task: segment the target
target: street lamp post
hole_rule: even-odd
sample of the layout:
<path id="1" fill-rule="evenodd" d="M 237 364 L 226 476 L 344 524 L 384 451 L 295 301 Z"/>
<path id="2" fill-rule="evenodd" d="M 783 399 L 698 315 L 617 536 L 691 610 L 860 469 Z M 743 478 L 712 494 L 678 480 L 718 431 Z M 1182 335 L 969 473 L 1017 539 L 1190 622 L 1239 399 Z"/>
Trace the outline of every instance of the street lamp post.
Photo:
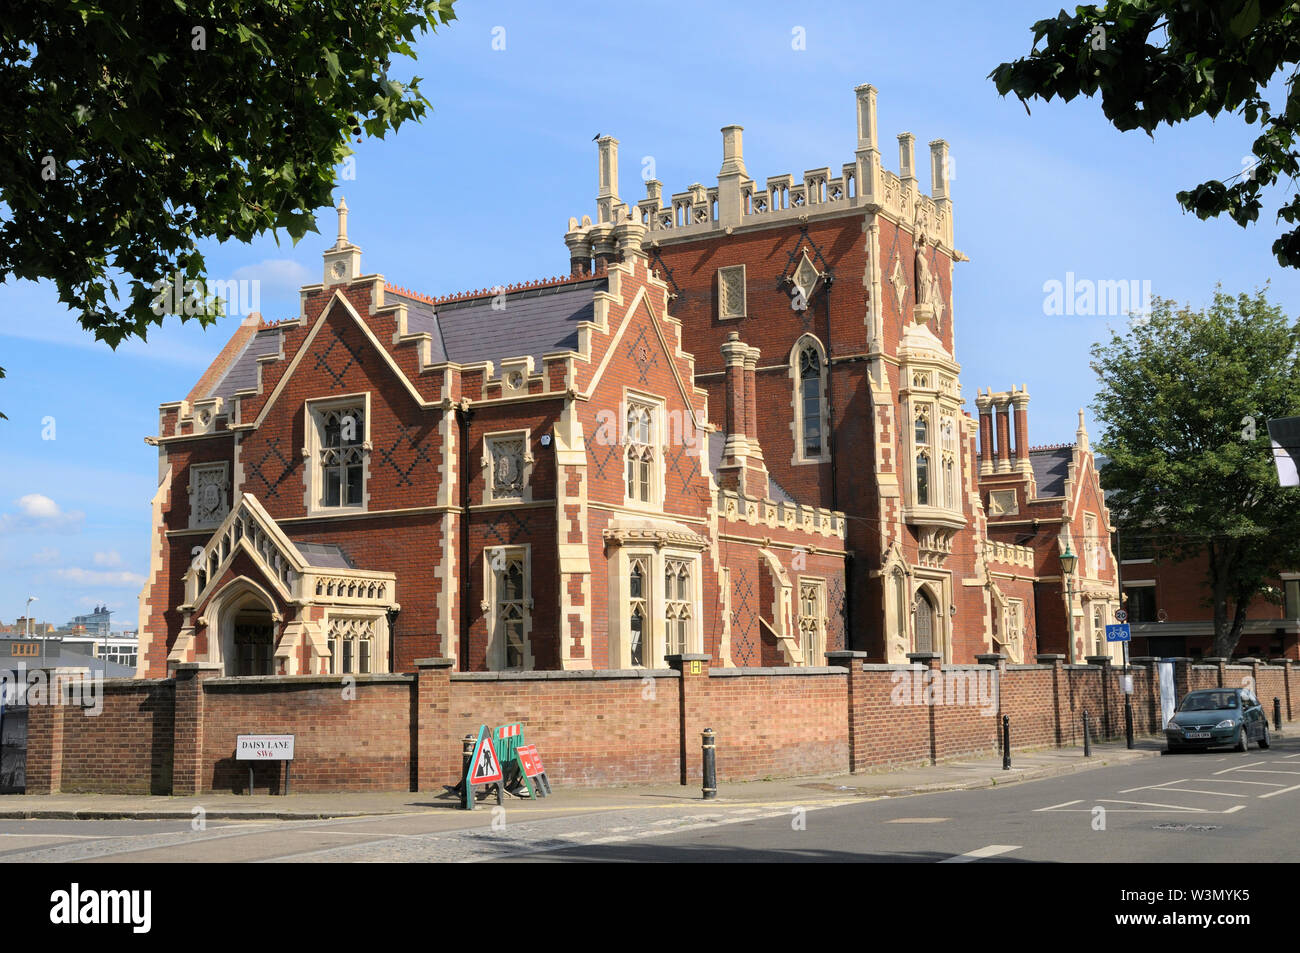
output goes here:
<path id="1" fill-rule="evenodd" d="M 31 634 L 32 624 L 30 613 L 30 606 L 32 602 L 39 601 L 37 596 L 29 596 L 26 601 L 25 616 L 25 636 L 30 638 Z M 44 668 L 44 640 L 42 637 L 41 646 L 41 667 Z"/>
<path id="2" fill-rule="evenodd" d="M 1059 556 L 1062 573 L 1066 585 L 1067 595 L 1066 612 L 1067 634 L 1067 651 L 1072 662 L 1076 661 L 1074 657 L 1073 614 L 1071 578 L 1076 568 L 1078 556 L 1072 552 L 1068 540 L 1065 551 Z"/>

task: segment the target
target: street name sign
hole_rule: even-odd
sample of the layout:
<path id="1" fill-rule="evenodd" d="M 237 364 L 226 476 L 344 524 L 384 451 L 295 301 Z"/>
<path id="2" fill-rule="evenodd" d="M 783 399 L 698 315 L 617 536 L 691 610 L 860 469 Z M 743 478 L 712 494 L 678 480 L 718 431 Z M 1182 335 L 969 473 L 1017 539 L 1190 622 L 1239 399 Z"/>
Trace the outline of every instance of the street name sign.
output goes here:
<path id="1" fill-rule="evenodd" d="M 265 760 L 290 761 L 294 760 L 294 735 L 238 735 L 237 740 L 236 760 L 264 761 Z"/>

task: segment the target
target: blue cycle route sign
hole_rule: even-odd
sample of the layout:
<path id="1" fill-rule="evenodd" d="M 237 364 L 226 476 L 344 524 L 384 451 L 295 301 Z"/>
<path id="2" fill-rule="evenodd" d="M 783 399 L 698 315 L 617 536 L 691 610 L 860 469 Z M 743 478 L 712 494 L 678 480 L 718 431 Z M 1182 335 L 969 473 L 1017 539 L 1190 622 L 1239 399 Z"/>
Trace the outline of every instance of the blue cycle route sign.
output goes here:
<path id="1" fill-rule="evenodd" d="M 1109 625 L 1105 627 L 1106 642 L 1127 642 L 1131 641 L 1131 632 L 1129 623 Z"/>

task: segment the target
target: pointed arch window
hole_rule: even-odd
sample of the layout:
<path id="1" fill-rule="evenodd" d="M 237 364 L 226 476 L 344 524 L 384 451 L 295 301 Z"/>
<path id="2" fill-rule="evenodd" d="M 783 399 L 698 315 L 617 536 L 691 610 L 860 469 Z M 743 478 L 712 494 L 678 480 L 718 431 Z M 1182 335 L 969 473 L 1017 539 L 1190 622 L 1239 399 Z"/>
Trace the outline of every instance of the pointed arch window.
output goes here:
<path id="1" fill-rule="evenodd" d="M 654 499 L 652 494 L 654 461 L 653 430 L 653 407 L 637 402 L 629 402 L 626 417 L 626 478 L 628 499 L 635 502 L 650 503 Z"/>
<path id="2" fill-rule="evenodd" d="M 629 631 L 630 663 L 634 668 L 646 665 L 645 660 L 647 606 L 648 601 L 647 580 L 648 565 L 645 558 L 637 557 L 630 561 L 628 582 L 629 586 Z"/>
<path id="3" fill-rule="evenodd" d="M 928 594 L 922 590 L 918 595 L 915 608 L 916 619 L 915 624 L 915 652 L 933 652 L 935 641 L 935 607 Z"/>
<path id="4" fill-rule="evenodd" d="M 812 335 L 806 335 L 796 344 L 791 356 L 791 374 L 794 384 L 793 398 L 795 450 L 793 463 L 820 462 L 829 458 L 829 429 L 827 391 L 828 362 L 822 344 Z"/>
<path id="5" fill-rule="evenodd" d="M 928 412 L 923 408 L 914 417 L 914 429 L 916 494 L 915 501 L 917 505 L 928 505 L 932 503 L 931 486 L 932 475 L 930 441 L 930 424 Z"/>
<path id="6" fill-rule="evenodd" d="M 943 505 L 948 509 L 957 509 L 959 494 L 956 454 L 957 446 L 955 422 L 950 418 L 944 418 L 941 429 L 942 477 L 943 491 Z"/>
<path id="7" fill-rule="evenodd" d="M 686 654 L 692 625 L 692 606 L 693 602 L 690 569 L 690 564 L 683 560 L 665 559 L 665 589 L 664 593 L 665 613 L 665 655 Z"/>

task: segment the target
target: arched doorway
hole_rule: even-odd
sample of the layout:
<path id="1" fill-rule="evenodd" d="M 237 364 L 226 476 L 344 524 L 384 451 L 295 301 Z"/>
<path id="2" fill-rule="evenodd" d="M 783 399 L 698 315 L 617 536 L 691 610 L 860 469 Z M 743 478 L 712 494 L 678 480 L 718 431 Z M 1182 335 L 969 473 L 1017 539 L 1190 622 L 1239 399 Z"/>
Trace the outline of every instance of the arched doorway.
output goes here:
<path id="1" fill-rule="evenodd" d="M 915 652 L 933 652 L 935 643 L 936 612 L 934 604 L 926 591 L 923 589 L 918 592 L 915 611 Z"/>
<path id="2" fill-rule="evenodd" d="M 222 624 L 225 674 L 232 676 L 257 676 L 274 674 L 275 622 L 270 608 L 254 595 L 248 595 L 233 605 L 224 613 L 225 619 Z"/>

